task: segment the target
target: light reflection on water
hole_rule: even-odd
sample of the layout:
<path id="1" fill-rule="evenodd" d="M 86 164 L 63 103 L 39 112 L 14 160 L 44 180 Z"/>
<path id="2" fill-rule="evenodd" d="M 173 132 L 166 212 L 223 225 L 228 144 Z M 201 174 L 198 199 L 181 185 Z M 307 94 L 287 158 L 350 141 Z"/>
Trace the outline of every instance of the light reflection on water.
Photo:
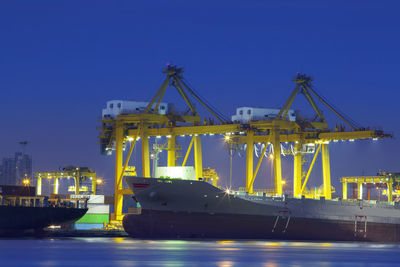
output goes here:
<path id="1" fill-rule="evenodd" d="M 398 254 L 400 250 L 400 244 L 364 243 L 351 243 L 339 242 L 335 243 L 319 242 L 260 241 L 241 241 L 227 240 L 223 241 L 147 240 L 137 240 L 129 238 L 66 238 L 62 239 L 0 239 L 0 253 L 1 261 L 0 266 L 137 266 L 216 266 L 221 267 L 244 266 L 266 266 L 270 267 L 285 266 L 362 266 L 366 265 L 375 266 L 390 265 L 394 266 L 398 264 Z"/>

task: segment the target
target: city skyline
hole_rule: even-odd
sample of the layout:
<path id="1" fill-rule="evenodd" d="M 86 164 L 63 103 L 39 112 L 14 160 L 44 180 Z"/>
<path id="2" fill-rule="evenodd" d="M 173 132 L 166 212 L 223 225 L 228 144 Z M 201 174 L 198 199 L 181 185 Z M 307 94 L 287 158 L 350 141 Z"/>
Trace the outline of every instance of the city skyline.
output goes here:
<path id="1" fill-rule="evenodd" d="M 23 180 L 26 179 L 30 179 L 33 183 L 32 170 L 32 157 L 24 152 L 15 152 L 14 157 L 6 157 L 1 159 L 0 170 L 0 185 L 24 185 Z"/>

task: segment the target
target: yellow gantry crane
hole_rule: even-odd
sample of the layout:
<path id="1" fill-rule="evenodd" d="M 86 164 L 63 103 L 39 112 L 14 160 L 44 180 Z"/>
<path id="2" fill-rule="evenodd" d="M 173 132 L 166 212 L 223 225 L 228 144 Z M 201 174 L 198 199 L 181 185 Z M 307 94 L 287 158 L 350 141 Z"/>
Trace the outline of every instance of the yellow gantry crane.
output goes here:
<path id="1" fill-rule="evenodd" d="M 177 151 L 179 147 L 176 142 L 176 135 L 192 135 L 192 139 L 182 164 L 184 166 L 186 163 L 192 147 L 194 146 L 194 154 L 195 176 L 198 179 L 203 177 L 201 137 L 199 133 L 191 133 L 200 127 L 209 132 L 207 126 L 200 124 L 213 124 L 214 119 L 202 120 L 193 102 L 193 99 L 199 103 L 212 114 L 214 118 L 222 124 L 226 124 L 227 122 L 220 113 L 210 106 L 195 92 L 189 87 L 182 77 L 183 69 L 175 66 L 168 65 L 163 72 L 166 77 L 161 87 L 149 103 L 143 113 L 135 114 L 118 115 L 115 119 L 102 120 L 101 144 L 110 144 L 106 149 L 111 149 L 114 143 L 115 155 L 115 212 L 114 216 L 117 221 L 122 220 L 123 216 L 122 212 L 123 194 L 133 194 L 130 190 L 124 189 L 122 179 L 128 169 L 133 170 L 134 166 L 128 166 L 135 144 L 139 140 L 141 141 L 142 167 L 142 177 L 150 177 L 150 167 L 149 138 L 154 137 L 167 136 L 169 145 L 165 148 L 168 152 L 168 167 L 176 166 L 176 159 Z M 182 98 L 184 99 L 189 109 L 186 113 L 182 114 L 171 112 L 165 115 L 158 114 L 160 104 L 168 86 L 174 87 Z M 123 147 L 126 142 L 131 142 L 129 151 L 124 161 L 123 157 Z M 184 132 L 175 132 L 175 130 L 180 128 L 184 128 Z M 157 130 L 165 130 L 161 132 L 157 132 Z M 227 131 L 221 131 L 222 134 Z"/>
<path id="2" fill-rule="evenodd" d="M 300 197 L 306 191 L 306 185 L 318 155 L 321 154 L 323 171 L 323 196 L 327 199 L 331 199 L 331 186 L 329 148 L 329 142 L 339 140 L 372 139 L 390 136 L 380 131 L 356 127 L 314 90 L 311 84 L 313 78 L 299 73 L 294 80 L 296 84 L 295 88 L 275 119 L 252 121 L 245 123 L 233 123 L 224 118 L 224 116 L 209 105 L 195 92 L 188 86 L 182 75 L 184 69 L 169 65 L 163 72 L 167 76 L 162 85 L 147 106 L 144 112 L 136 114 L 118 114 L 115 119 L 102 119 L 102 128 L 99 142 L 109 150 L 115 149 L 115 220 L 123 220 L 122 203 L 124 194 L 132 194 L 131 190 L 123 189 L 122 179 L 129 169 L 131 175 L 136 175 L 135 166 L 128 166 L 136 142 L 141 142 L 142 177 L 150 177 L 150 167 L 149 138 L 164 136 L 168 138 L 168 144 L 164 147 L 168 152 L 168 166 L 176 166 L 177 162 L 176 154 L 178 146 L 176 142 L 176 135 L 191 136 L 191 140 L 181 165 L 185 166 L 194 145 L 194 163 L 196 180 L 203 177 L 201 137 L 205 135 L 221 134 L 226 136 L 225 141 L 232 144 L 246 145 L 246 191 L 251 194 L 254 192 L 253 185 L 268 146 L 272 144 L 275 185 L 274 195 L 282 195 L 283 189 L 281 166 L 281 143 L 291 143 L 294 148 L 291 153 L 294 157 L 294 169 L 293 192 L 294 197 Z M 168 112 L 165 116 L 158 113 L 159 106 L 168 86 L 174 87 L 185 101 L 189 109 L 187 113 Z M 303 94 L 315 111 L 317 116 L 314 120 L 301 120 L 291 121 L 287 120 L 287 114 L 297 94 Z M 347 124 L 352 129 L 347 132 L 343 126 L 330 130 L 326 121 L 314 98 L 318 99 Z M 314 156 L 307 173 L 303 172 L 304 157 L 310 144 L 316 146 Z M 198 102 L 213 115 L 213 119 L 202 119 L 195 107 L 193 100 Z M 254 147 L 256 143 L 263 144 L 264 148 L 254 169 Z M 123 156 L 123 147 L 130 142 L 130 148 L 125 160 Z"/>
<path id="3" fill-rule="evenodd" d="M 36 189 L 37 191 L 37 195 L 42 195 L 42 182 L 43 178 L 48 179 L 49 181 L 53 180 L 53 194 L 59 194 L 59 179 L 66 179 L 70 178 L 74 179 L 74 184 L 75 184 L 72 188 L 76 195 L 80 194 L 83 189 L 87 189 L 80 186 L 82 182 L 86 180 L 90 180 L 91 186 L 91 194 L 95 195 L 96 193 L 97 185 L 100 185 L 102 183 L 102 179 L 96 178 L 96 172 L 86 167 L 82 167 L 68 166 L 62 169 L 64 170 L 54 171 L 40 171 L 35 173 L 35 177 L 37 180 L 37 185 Z"/>
<path id="4" fill-rule="evenodd" d="M 363 189 L 366 184 L 367 190 L 367 200 L 370 200 L 371 189 L 375 188 L 378 190 L 385 187 L 384 193 L 387 197 L 389 203 L 393 201 L 393 196 L 396 196 L 397 200 L 400 195 L 400 173 L 391 173 L 384 171 L 385 172 L 380 172 L 375 176 L 362 176 L 342 177 L 340 181 L 341 181 L 343 187 L 342 192 L 342 199 L 348 199 L 348 184 L 352 184 L 354 190 L 353 194 L 357 192 L 356 197 L 358 199 L 363 199 Z"/>

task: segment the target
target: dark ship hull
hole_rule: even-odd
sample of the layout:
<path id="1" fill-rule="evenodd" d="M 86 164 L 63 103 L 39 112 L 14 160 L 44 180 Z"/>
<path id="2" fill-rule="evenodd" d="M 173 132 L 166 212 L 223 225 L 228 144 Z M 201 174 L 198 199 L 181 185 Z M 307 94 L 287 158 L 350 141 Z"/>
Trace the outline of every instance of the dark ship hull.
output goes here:
<path id="1" fill-rule="evenodd" d="M 81 208 L 46 207 L 35 207 L 13 206 L 0 206 L 0 234 L 16 233 L 25 231 L 26 230 L 37 230 L 42 229 L 51 225 L 61 225 L 73 223 L 80 218 L 86 213 L 87 209 Z"/>
<path id="2" fill-rule="evenodd" d="M 137 238 L 166 239 L 188 239 L 192 238 L 215 239 L 266 239 L 289 240 L 308 240 L 331 241 L 364 241 L 387 242 L 396 242 L 400 241 L 400 225 L 389 225 L 381 223 L 368 223 L 366 232 L 364 223 L 358 223 L 359 229 L 355 229 L 355 224 L 354 222 L 296 218 L 291 218 L 287 228 L 285 227 L 288 220 L 287 218 L 280 218 L 276 224 L 276 217 L 268 216 L 246 215 L 233 215 L 174 212 L 147 210 L 143 210 L 141 215 L 131 214 L 126 215 L 123 222 L 125 231 L 131 236 Z"/>
<path id="3" fill-rule="evenodd" d="M 243 239 L 274 239 L 297 240 L 354 241 L 395 242 L 400 241 L 400 209 L 397 203 L 376 203 L 364 201 L 322 200 L 283 198 L 274 198 L 232 195 L 204 182 L 193 181 L 131 177 L 126 180 L 142 207 L 141 215 L 129 214 L 124 217 L 123 224 L 125 231 L 134 238 L 154 238 L 169 239 L 192 238 Z"/>

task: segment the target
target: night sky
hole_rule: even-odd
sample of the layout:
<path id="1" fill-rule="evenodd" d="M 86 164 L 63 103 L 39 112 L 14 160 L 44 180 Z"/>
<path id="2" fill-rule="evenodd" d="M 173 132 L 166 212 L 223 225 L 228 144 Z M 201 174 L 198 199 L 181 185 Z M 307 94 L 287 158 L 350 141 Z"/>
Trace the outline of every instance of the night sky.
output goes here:
<path id="1" fill-rule="evenodd" d="M 0 157 L 11 156 L 20 149 L 18 141 L 29 140 L 27 150 L 33 157 L 34 171 L 55 169 L 70 164 L 93 167 L 108 182 L 104 192 L 113 192 L 114 158 L 100 155 L 98 141 L 99 120 L 106 101 L 114 99 L 148 101 L 160 86 L 164 77 L 160 70 L 169 62 L 185 68 L 184 76 L 200 94 L 227 116 L 233 115 L 237 106 L 280 108 L 294 88 L 293 78 L 298 71 L 314 76 L 314 86 L 323 95 L 362 126 L 381 127 L 396 138 L 380 141 L 340 142 L 331 145 L 332 181 L 341 192 L 338 181 L 341 176 L 362 175 L 375 175 L 380 169 L 400 172 L 399 112 L 400 22 L 398 1 L 276 1 L 180 1 L 1 1 L 0 6 L 0 75 L 2 127 L 0 133 Z M 221 184 L 226 186 L 229 173 L 229 158 L 220 136 L 204 138 L 204 166 L 216 168 L 221 177 Z M 234 160 L 234 186 L 244 185 L 244 159 L 236 154 Z M 256 182 L 256 187 L 262 187 L 271 179 L 264 174 L 270 172 L 266 160 Z M 291 159 L 284 159 L 283 176 L 288 178 L 292 173 Z M 307 110 L 304 99 L 300 95 L 294 104 L 294 109 Z M 318 168 L 314 171 L 311 184 L 321 184 L 321 172 Z M 174 103 L 176 94 L 171 87 L 166 101 Z M 328 118 L 334 120 L 327 109 L 323 109 Z"/>

